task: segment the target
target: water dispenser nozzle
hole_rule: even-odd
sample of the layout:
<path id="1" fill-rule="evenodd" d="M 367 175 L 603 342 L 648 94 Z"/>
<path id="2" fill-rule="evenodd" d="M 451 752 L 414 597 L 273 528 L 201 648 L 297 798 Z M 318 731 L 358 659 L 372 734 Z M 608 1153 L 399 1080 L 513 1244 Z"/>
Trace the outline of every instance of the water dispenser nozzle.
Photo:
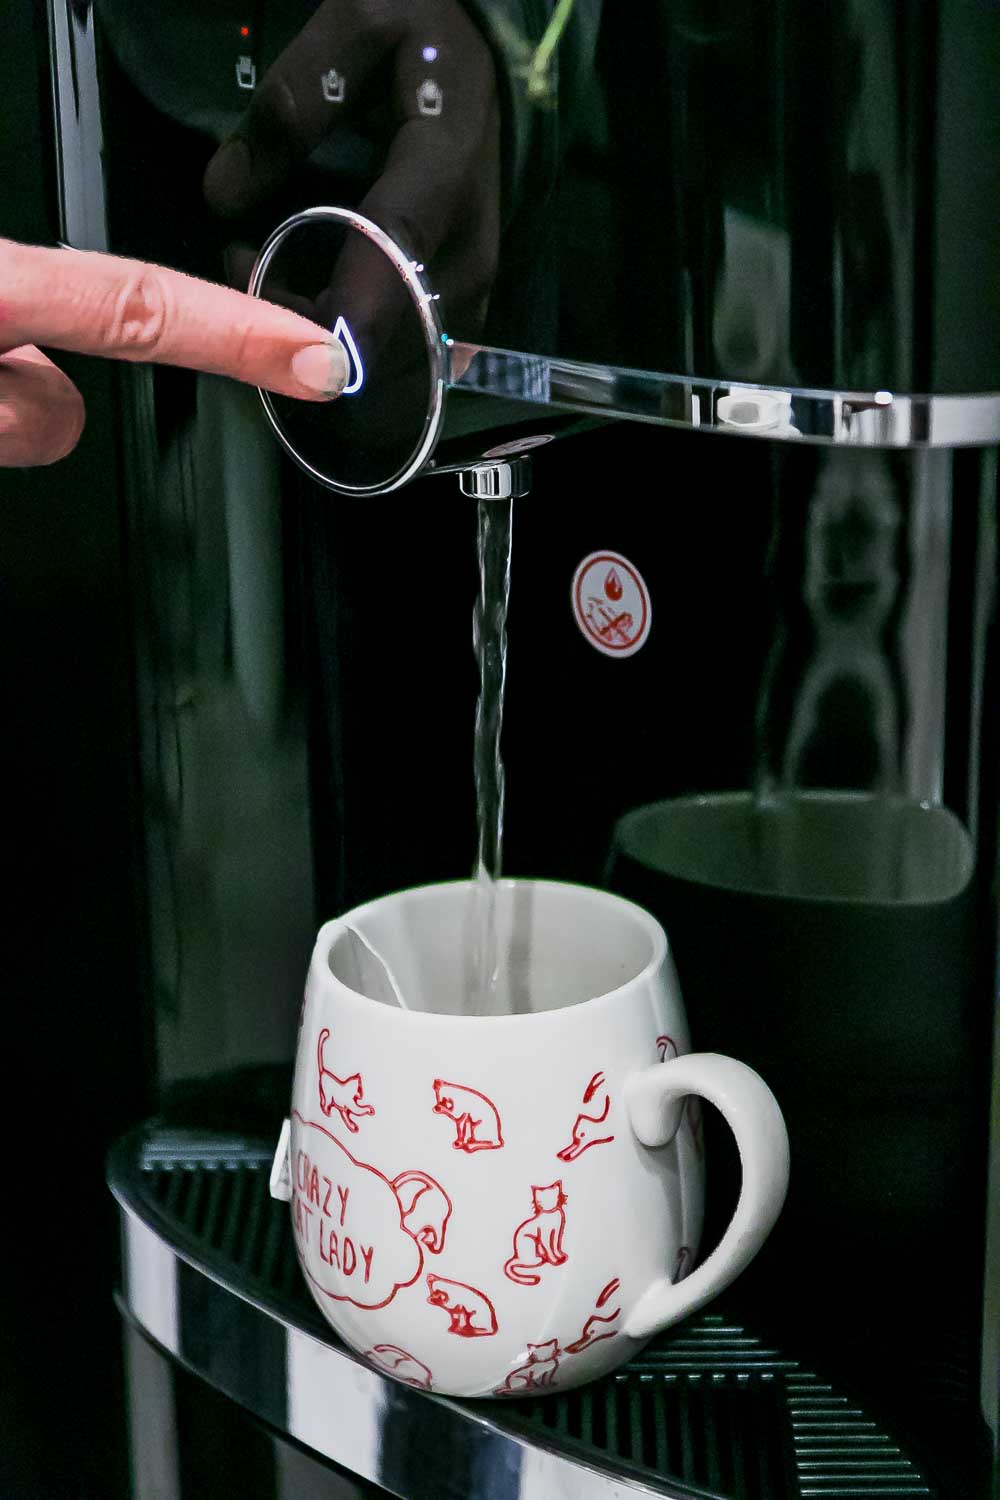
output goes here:
<path id="1" fill-rule="evenodd" d="M 521 497 L 529 493 L 531 486 L 531 461 L 528 455 L 520 455 L 498 462 L 487 463 L 471 467 L 460 472 L 460 486 L 462 494 L 474 499 L 501 500 Z"/>

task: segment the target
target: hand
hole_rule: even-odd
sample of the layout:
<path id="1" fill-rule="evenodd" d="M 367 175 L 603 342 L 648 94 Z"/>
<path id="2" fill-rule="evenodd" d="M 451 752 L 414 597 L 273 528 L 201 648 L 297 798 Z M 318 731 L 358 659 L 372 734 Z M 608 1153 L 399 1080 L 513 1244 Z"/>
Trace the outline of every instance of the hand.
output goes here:
<path id="1" fill-rule="evenodd" d="M 286 395 L 314 401 L 330 400 L 341 392 L 348 375 L 345 352 L 329 333 L 295 312 L 162 268 L 94 253 L 32 247 L 0 239 L 0 467 L 50 464 L 73 450 L 84 427 L 84 405 L 77 388 L 35 345 L 138 362 L 154 362 L 228 376 Z"/>
<path id="2" fill-rule="evenodd" d="M 458 0 L 326 0 L 260 82 L 240 127 L 210 160 L 203 185 L 208 204 L 220 215 L 233 218 L 275 197 L 295 166 L 347 121 L 384 146 L 384 165 L 357 208 L 384 229 L 414 258 L 425 263 L 442 303 L 446 327 L 458 337 L 474 337 L 483 323 L 497 268 L 500 231 L 500 128 L 495 71 L 490 49 Z M 348 249 L 339 267 L 330 267 L 331 280 L 349 284 L 354 318 L 359 300 L 388 311 L 393 297 L 363 257 Z"/>

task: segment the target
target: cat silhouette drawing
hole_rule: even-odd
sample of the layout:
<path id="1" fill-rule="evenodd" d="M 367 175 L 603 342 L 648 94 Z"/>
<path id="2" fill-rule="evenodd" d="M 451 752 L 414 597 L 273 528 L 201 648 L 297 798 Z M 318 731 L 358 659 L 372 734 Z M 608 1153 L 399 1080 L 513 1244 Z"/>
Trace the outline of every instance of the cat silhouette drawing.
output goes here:
<path id="1" fill-rule="evenodd" d="M 660 1062 L 666 1061 L 678 1056 L 678 1049 L 676 1043 L 669 1035 L 664 1034 L 656 1037 L 656 1046 L 659 1053 Z"/>
<path id="2" fill-rule="evenodd" d="M 429 1273 L 426 1279 L 429 1292 L 428 1303 L 446 1311 L 449 1316 L 448 1333 L 467 1338 L 492 1336 L 497 1333 L 498 1327 L 495 1309 L 487 1296 L 469 1285 Z"/>
<path id="3" fill-rule="evenodd" d="M 447 1227 L 452 1211 L 452 1204 L 448 1195 L 440 1185 L 426 1173 L 412 1170 L 398 1175 L 390 1184 L 399 1202 L 402 1227 L 431 1253 L 439 1255 L 444 1248 Z"/>
<path id="4" fill-rule="evenodd" d="M 384 1371 L 402 1382 L 419 1389 L 431 1390 L 432 1372 L 420 1361 L 399 1347 L 391 1344 L 379 1344 L 365 1352 L 365 1357 Z"/>
<path id="5" fill-rule="evenodd" d="M 597 1313 L 592 1314 L 586 1321 L 579 1337 L 565 1347 L 567 1353 L 579 1353 L 601 1340 L 613 1337 L 617 1331 L 617 1323 L 620 1316 L 620 1308 L 615 1308 L 611 1313 L 604 1315 Z"/>
<path id="6" fill-rule="evenodd" d="M 500 1115 L 493 1103 L 482 1093 L 466 1086 L 436 1079 L 433 1084 L 436 1100 L 432 1112 L 448 1117 L 456 1128 L 456 1137 L 452 1144 L 455 1149 L 470 1153 L 501 1148 L 503 1144 Z"/>
<path id="7" fill-rule="evenodd" d="M 360 1074 L 353 1074 L 341 1079 L 333 1073 L 324 1065 L 324 1049 L 330 1035 L 329 1028 L 324 1028 L 319 1035 L 317 1043 L 317 1059 L 319 1074 L 319 1087 L 320 1107 L 324 1115 L 328 1117 L 336 1111 L 350 1133 L 358 1133 L 359 1127 L 356 1122 L 358 1118 L 374 1116 L 375 1108 L 363 1099 L 363 1081 Z"/>
<path id="8" fill-rule="evenodd" d="M 600 1312 L 615 1296 L 620 1289 L 620 1279 L 615 1277 L 605 1285 L 597 1297 L 595 1311 L 586 1321 L 580 1334 L 573 1342 L 566 1345 L 564 1352 L 568 1354 L 578 1354 L 598 1342 L 615 1336 L 621 1312 L 620 1306 L 615 1306 L 609 1313 Z"/>
<path id="9" fill-rule="evenodd" d="M 566 1162 L 572 1162 L 592 1146 L 608 1143 L 614 1140 L 614 1136 L 604 1128 L 610 1109 L 610 1096 L 605 1094 L 603 1109 L 599 1115 L 593 1115 L 582 1112 L 578 1115 L 574 1124 L 570 1143 L 557 1152 L 558 1159 Z"/>
<path id="10" fill-rule="evenodd" d="M 527 1359 L 525 1363 L 510 1372 L 503 1385 L 495 1390 L 496 1395 L 514 1395 L 551 1387 L 558 1369 L 560 1352 L 557 1338 L 541 1344 L 527 1344 Z"/>
<path id="11" fill-rule="evenodd" d="M 511 1281 L 524 1286 L 537 1286 L 541 1278 L 539 1272 L 546 1267 L 556 1267 L 565 1263 L 568 1258 L 562 1244 L 565 1227 L 564 1206 L 567 1200 L 562 1190 L 561 1180 L 549 1185 L 531 1187 L 533 1214 L 517 1227 L 513 1236 L 513 1253 L 504 1266 L 505 1273 Z"/>

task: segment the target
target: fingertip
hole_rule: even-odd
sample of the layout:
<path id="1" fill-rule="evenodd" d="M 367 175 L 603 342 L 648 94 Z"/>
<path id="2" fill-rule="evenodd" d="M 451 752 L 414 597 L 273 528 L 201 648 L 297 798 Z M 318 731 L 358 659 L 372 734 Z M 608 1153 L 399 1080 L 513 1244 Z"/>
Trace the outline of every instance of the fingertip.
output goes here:
<path id="1" fill-rule="evenodd" d="M 67 380 L 64 386 L 50 380 L 42 390 L 26 390 L 21 400 L 0 403 L 0 468 L 47 467 L 64 459 L 77 447 L 85 427 L 85 406 L 79 392 Z"/>
<path id="2" fill-rule="evenodd" d="M 302 395 L 307 399 L 331 400 L 341 394 L 347 381 L 349 372 L 346 353 L 339 340 L 331 340 L 324 343 L 311 344 L 299 349 L 290 360 L 290 369 L 293 379 L 302 389 Z"/>

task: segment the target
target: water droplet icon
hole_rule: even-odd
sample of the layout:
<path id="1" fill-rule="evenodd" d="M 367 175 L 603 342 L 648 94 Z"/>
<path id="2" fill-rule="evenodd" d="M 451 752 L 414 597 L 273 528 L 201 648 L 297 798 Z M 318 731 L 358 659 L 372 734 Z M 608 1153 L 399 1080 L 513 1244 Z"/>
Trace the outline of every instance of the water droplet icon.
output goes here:
<path id="1" fill-rule="evenodd" d="M 359 350 L 349 327 L 343 315 L 338 315 L 333 330 L 333 337 L 341 342 L 348 356 L 349 368 L 349 378 L 343 389 L 342 395 L 350 395 L 360 391 L 365 379 L 365 371 Z"/>
<path id="2" fill-rule="evenodd" d="M 605 594 L 611 600 L 616 602 L 622 598 L 623 592 L 623 585 L 616 570 L 613 566 L 607 574 L 604 583 Z"/>

